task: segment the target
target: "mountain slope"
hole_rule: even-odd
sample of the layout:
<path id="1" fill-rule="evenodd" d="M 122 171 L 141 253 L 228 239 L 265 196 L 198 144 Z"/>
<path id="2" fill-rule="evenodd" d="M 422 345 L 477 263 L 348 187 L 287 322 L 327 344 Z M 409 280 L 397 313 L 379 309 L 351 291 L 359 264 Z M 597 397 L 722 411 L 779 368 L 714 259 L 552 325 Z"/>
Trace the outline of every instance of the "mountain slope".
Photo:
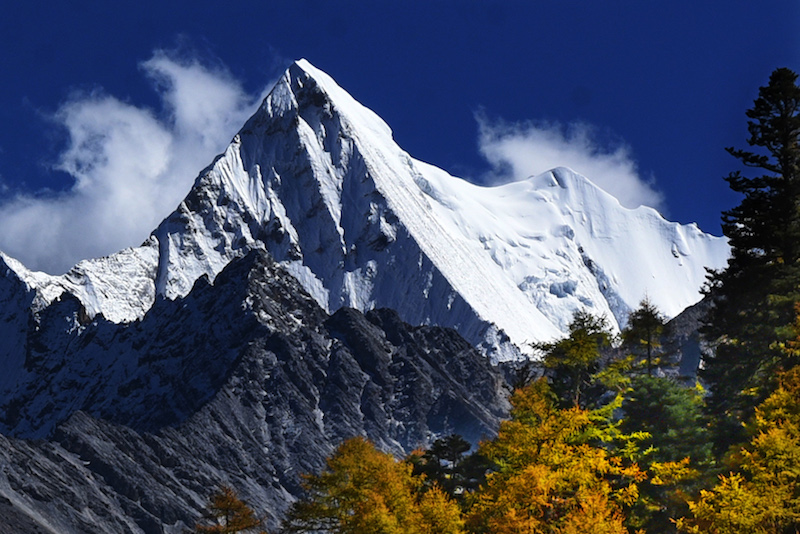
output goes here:
<path id="1" fill-rule="evenodd" d="M 626 209 L 584 177 L 562 168 L 522 182 L 496 187 L 478 187 L 410 157 L 394 143 L 389 126 L 340 88 L 332 79 L 302 59 L 291 66 L 224 153 L 202 172 L 187 197 L 142 246 L 103 259 L 84 261 L 61 278 L 32 273 L 5 257 L 17 277 L 36 293 L 36 302 L 50 303 L 64 290 L 77 296 L 90 316 L 98 313 L 115 322 L 139 319 L 159 295 L 172 299 L 186 295 L 200 275 L 216 276 L 228 262 L 254 248 L 265 248 L 293 275 L 324 309 L 390 307 L 409 323 L 450 325 L 496 360 L 514 358 L 528 342 L 559 337 L 578 308 L 606 315 L 615 327 L 623 326 L 628 312 L 646 295 L 670 318 L 699 299 L 706 267 L 721 268 L 728 258 L 726 241 L 702 233 L 694 226 L 667 222 L 651 208 Z"/>
<path id="2" fill-rule="evenodd" d="M 425 414 L 432 407 L 402 403 L 435 402 L 438 394 L 429 397 L 411 394 L 417 381 L 430 383 L 437 376 L 452 384 L 442 389 L 454 398 L 472 398 L 462 384 L 487 376 L 488 362 L 463 370 L 460 357 L 473 349 L 452 330 L 411 330 L 388 310 L 372 311 L 366 318 L 356 310 L 344 307 L 330 317 L 297 283 L 264 252 L 255 251 L 230 263 L 210 286 L 206 277 L 200 278 L 187 296 L 173 301 L 160 298 L 141 320 L 127 324 L 116 324 L 99 317 L 89 320 L 76 297 L 67 295 L 49 305 L 27 321 L 27 344 L 21 368 L 16 370 L 13 388 L 6 390 L 0 400 L 0 427 L 5 435 L 39 438 L 51 435 L 56 426 L 78 411 L 141 431 L 152 431 L 181 423 L 208 403 L 243 362 L 255 357 L 271 359 L 268 368 L 280 363 L 281 373 L 264 368 L 253 376 L 267 390 L 259 395 L 283 402 L 295 391 L 307 398 L 305 409 L 293 417 L 328 417 L 324 425 L 346 425 L 349 416 L 367 419 L 362 413 L 342 414 L 339 404 L 369 399 L 383 414 L 383 426 L 396 419 L 397 424 L 382 434 L 396 438 L 381 438 L 384 448 L 400 450 L 426 439 L 433 415 L 425 415 L 427 423 L 406 416 L 392 415 L 392 410 Z M 466 432 L 473 439 L 491 430 L 497 418 L 475 403 L 473 417 L 482 422 Z M 354 427 L 335 434 L 351 435 L 361 433 Z M 346 395 L 338 395 L 327 387 L 348 390 Z M 485 405 L 502 405 L 493 396 Z M 462 392 L 453 394 L 452 387 L 462 387 Z M 438 361 L 433 368 L 421 362 Z M 340 374 L 349 366 L 352 376 Z M 419 428 L 402 430 L 413 422 Z M 368 386 L 372 380 L 381 387 Z M 449 364 L 443 354 L 454 360 Z M 330 401 L 321 400 L 330 393 Z"/>

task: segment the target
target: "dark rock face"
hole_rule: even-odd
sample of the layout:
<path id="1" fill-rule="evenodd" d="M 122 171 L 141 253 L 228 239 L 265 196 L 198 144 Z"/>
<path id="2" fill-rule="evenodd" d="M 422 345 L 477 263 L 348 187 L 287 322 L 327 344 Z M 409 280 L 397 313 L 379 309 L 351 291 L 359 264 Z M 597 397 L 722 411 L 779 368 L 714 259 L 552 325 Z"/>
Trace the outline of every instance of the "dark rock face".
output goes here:
<path id="1" fill-rule="evenodd" d="M 667 338 L 664 345 L 672 355 L 672 359 L 678 367 L 678 375 L 685 380 L 692 382 L 696 379 L 704 351 L 707 350 L 708 343 L 700 333 L 703 318 L 707 315 L 711 304 L 707 297 L 687 309 L 667 323 Z"/>
<path id="2" fill-rule="evenodd" d="M 507 412 L 506 387 L 499 373 L 452 329 L 408 326 L 390 309 L 362 313 L 346 307 L 329 316 L 264 253 L 254 252 L 230 264 L 211 285 L 202 278 L 186 298 L 175 301 L 159 300 L 140 322 L 121 326 L 99 319 L 82 325 L 80 305 L 71 298 L 55 303 L 32 318 L 28 333 L 23 379 L 14 394 L 0 400 L 0 417 L 7 437 L 0 437 L 0 520 L 11 532 L 179 532 L 198 518 L 209 494 L 221 484 L 230 484 L 274 526 L 300 489 L 299 474 L 319 470 L 334 447 L 349 436 L 366 435 L 381 448 L 400 455 L 452 431 L 475 441 L 492 435 Z"/>

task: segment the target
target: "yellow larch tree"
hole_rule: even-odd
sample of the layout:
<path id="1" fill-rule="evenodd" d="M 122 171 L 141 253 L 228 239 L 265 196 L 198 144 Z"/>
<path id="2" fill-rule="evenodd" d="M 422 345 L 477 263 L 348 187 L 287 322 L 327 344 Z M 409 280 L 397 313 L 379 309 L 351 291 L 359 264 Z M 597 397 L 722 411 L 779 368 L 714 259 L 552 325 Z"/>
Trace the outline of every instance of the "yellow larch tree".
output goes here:
<path id="1" fill-rule="evenodd" d="M 497 469 L 488 476 L 486 485 L 478 492 L 467 518 L 467 526 L 474 532 L 504 534 L 572 533 L 589 532 L 604 534 L 618 534 L 627 533 L 623 508 L 634 503 L 638 496 L 637 483 L 646 476 L 637 466 L 614 455 L 606 448 L 588 443 L 592 424 L 590 412 L 579 408 L 559 409 L 546 381 L 539 380 L 513 393 L 511 400 L 513 408 L 510 420 L 502 423 L 497 439 L 482 444 L 481 452 L 496 463 Z"/>
<path id="2" fill-rule="evenodd" d="M 207 514 L 207 525 L 197 524 L 194 531 L 199 534 L 234 534 L 246 532 L 254 532 L 262 525 L 262 520 L 258 518 L 252 508 L 239 498 L 235 491 L 230 486 L 223 486 L 210 497 Z"/>
<path id="3" fill-rule="evenodd" d="M 284 523 L 285 532 L 326 532 L 344 534 L 461 534 L 463 524 L 458 506 L 436 487 L 426 488 L 421 478 L 412 476 L 412 466 L 376 449 L 373 444 L 360 436 L 343 442 L 329 458 L 325 470 L 317 475 L 306 475 L 304 483 L 307 495 L 292 506 Z"/>

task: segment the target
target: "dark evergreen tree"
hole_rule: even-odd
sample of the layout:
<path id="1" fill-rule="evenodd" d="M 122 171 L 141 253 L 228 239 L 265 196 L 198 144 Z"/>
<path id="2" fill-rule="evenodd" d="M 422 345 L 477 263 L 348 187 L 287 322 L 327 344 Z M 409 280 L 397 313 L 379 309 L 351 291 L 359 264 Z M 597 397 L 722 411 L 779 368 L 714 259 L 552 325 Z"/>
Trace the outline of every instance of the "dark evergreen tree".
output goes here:
<path id="1" fill-rule="evenodd" d="M 414 466 L 413 475 L 425 475 L 425 484 L 438 486 L 450 497 L 461 503 L 485 481 L 487 473 L 492 466 L 488 460 L 477 452 L 468 455 L 472 445 L 459 435 L 452 434 L 435 441 L 427 451 L 420 451 L 411 455 L 408 460 Z"/>
<path id="2" fill-rule="evenodd" d="M 639 487 L 640 499 L 632 514 L 632 522 L 647 532 L 673 532 L 671 519 L 686 514 L 688 509 L 683 496 L 695 493 L 703 480 L 699 470 L 706 470 L 712 461 L 710 438 L 702 411 L 703 403 L 703 392 L 699 387 L 689 388 L 670 378 L 641 375 L 634 377 L 622 405 L 621 431 L 626 434 L 648 433 L 637 443 L 643 452 L 638 464 L 653 474 L 659 474 L 659 464 L 665 466 L 676 462 L 685 467 L 680 477 L 664 480 L 659 477 L 642 482 Z"/>
<path id="3" fill-rule="evenodd" d="M 647 374 L 652 377 L 654 366 L 659 364 L 662 351 L 661 337 L 664 332 L 666 319 L 646 296 L 641 302 L 638 308 L 631 313 L 628 319 L 628 326 L 622 331 L 622 339 L 625 346 L 638 358 L 644 358 L 646 362 Z"/>
<path id="4" fill-rule="evenodd" d="M 673 379 L 664 377 L 639 376 L 633 378 L 630 390 L 627 394 L 622 406 L 623 416 L 621 428 L 624 433 L 643 431 L 648 433 L 649 437 L 641 441 L 641 448 L 650 450 L 650 461 L 665 462 L 676 462 L 688 457 L 694 466 L 700 466 L 711 460 L 710 442 L 702 410 L 703 404 L 703 392 L 695 388 L 685 387 Z"/>
<path id="5" fill-rule="evenodd" d="M 767 86 L 761 88 L 752 108 L 747 111 L 750 150 L 727 148 L 746 167 L 757 169 L 759 176 L 747 177 L 737 170 L 726 178 L 731 188 L 744 196 L 740 205 L 723 213 L 723 231 L 730 241 L 732 253 L 726 270 L 710 273 L 708 289 L 713 305 L 706 319 L 703 333 L 716 347 L 705 359 L 702 376 L 710 386 L 709 409 L 718 423 L 718 445 L 723 446 L 742 438 L 740 423 L 749 416 L 753 407 L 771 391 L 773 378 L 779 370 L 793 364 L 779 347 L 790 335 L 800 283 L 800 96 L 796 73 L 782 67 L 773 72 Z"/>
<path id="6" fill-rule="evenodd" d="M 440 463 L 445 463 L 452 467 L 454 466 L 463 458 L 464 454 L 470 450 L 471 446 L 463 437 L 457 434 L 452 434 L 443 438 L 436 440 L 432 445 L 429 451 L 431 457 Z"/>

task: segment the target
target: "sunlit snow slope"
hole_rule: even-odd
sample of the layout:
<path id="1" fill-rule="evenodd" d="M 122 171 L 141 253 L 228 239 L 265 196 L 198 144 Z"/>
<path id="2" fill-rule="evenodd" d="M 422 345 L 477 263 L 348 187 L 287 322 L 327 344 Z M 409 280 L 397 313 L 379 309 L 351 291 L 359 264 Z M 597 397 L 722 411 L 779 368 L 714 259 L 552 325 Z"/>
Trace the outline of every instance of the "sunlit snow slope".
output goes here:
<path id="1" fill-rule="evenodd" d="M 30 272 L 10 258 L 0 256 L 6 287 L 25 286 L 28 297 L 11 288 L 5 291 L 40 308 L 65 291 L 77 295 L 90 316 L 99 313 L 114 321 L 130 321 L 142 316 L 158 294 L 170 298 L 186 295 L 200 275 L 215 276 L 232 259 L 253 248 L 265 248 L 292 273 L 325 309 L 391 307 L 411 324 L 428 323 L 454 327 L 494 358 L 509 359 L 529 342 L 561 336 L 575 311 L 584 308 L 607 317 L 618 328 L 629 313 L 645 295 L 670 317 L 699 300 L 706 267 L 722 268 L 730 252 L 724 239 L 704 234 L 695 226 L 670 223 L 650 208 L 627 209 L 584 177 L 563 167 L 521 182 L 495 187 L 476 186 L 414 159 L 395 144 L 389 127 L 375 114 L 358 103 L 325 74 L 302 59 L 292 65 L 224 153 L 200 175 L 188 196 L 141 247 L 101 259 L 85 261 L 61 278 Z"/>

